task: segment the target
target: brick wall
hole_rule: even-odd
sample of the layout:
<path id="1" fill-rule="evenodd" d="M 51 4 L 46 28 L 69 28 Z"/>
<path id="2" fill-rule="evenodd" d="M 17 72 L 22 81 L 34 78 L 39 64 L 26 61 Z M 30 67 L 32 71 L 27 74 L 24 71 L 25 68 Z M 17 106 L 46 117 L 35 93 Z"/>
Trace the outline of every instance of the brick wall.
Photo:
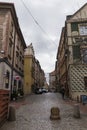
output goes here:
<path id="1" fill-rule="evenodd" d="M 9 91 L 5 90 L 1 90 L 0 88 L 0 128 L 7 119 L 8 115 L 8 111 L 9 97 Z"/>

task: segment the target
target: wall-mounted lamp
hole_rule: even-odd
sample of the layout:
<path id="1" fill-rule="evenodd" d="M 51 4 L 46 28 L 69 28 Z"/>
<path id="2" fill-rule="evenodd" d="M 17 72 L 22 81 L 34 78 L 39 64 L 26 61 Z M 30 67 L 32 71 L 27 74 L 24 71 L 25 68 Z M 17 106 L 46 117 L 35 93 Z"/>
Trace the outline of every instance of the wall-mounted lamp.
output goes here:
<path id="1" fill-rule="evenodd" d="M 2 60 L 4 53 L 5 55 L 5 51 L 3 50 L 1 50 L 0 53 L 1 54 L 0 57 Z"/>
<path id="2" fill-rule="evenodd" d="M 5 51 L 3 50 L 0 51 L 1 54 L 5 54 Z"/>

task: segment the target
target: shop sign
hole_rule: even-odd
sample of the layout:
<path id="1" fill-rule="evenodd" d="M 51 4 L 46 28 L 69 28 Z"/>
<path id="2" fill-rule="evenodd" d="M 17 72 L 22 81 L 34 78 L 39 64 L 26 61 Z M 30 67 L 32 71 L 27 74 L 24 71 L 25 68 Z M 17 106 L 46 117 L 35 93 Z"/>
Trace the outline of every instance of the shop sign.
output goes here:
<path id="1" fill-rule="evenodd" d="M 20 77 L 19 76 L 15 76 L 15 78 L 16 80 L 20 80 Z"/>

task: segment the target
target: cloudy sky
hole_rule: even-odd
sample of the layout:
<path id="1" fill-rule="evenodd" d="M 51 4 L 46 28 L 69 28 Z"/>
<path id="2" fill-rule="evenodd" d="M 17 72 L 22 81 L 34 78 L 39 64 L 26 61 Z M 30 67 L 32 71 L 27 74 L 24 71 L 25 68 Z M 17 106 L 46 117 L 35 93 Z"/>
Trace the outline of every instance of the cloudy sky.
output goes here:
<path id="1" fill-rule="evenodd" d="M 42 68 L 45 72 L 46 73 L 47 73 L 54 71 L 57 52 L 59 41 L 60 36 L 61 32 L 61 28 L 65 25 L 64 24 L 66 17 L 66 15 L 71 15 L 74 13 L 82 6 L 87 2 L 87 0 L 48 0 L 0 0 L 0 2 L 10 2 L 14 3 L 21 30 L 23 34 L 26 44 L 28 45 L 32 42 L 35 51 L 35 55 L 36 57 L 39 61 Z"/>

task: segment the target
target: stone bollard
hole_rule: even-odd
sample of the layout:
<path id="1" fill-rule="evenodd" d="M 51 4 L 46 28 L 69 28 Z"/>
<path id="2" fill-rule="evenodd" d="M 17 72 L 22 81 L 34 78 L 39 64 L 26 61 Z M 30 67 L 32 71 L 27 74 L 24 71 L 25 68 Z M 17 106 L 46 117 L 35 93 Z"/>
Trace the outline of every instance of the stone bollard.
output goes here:
<path id="1" fill-rule="evenodd" d="M 60 119 L 60 111 L 58 107 L 53 107 L 51 108 L 51 112 L 50 119 L 52 120 L 56 120 Z"/>
<path id="2" fill-rule="evenodd" d="M 77 104 L 74 105 L 74 109 L 73 116 L 76 118 L 80 118 L 80 112 L 79 105 Z"/>
<path id="3" fill-rule="evenodd" d="M 14 106 L 9 106 L 9 107 L 8 120 L 11 121 L 15 121 L 16 119 L 16 111 Z"/>

